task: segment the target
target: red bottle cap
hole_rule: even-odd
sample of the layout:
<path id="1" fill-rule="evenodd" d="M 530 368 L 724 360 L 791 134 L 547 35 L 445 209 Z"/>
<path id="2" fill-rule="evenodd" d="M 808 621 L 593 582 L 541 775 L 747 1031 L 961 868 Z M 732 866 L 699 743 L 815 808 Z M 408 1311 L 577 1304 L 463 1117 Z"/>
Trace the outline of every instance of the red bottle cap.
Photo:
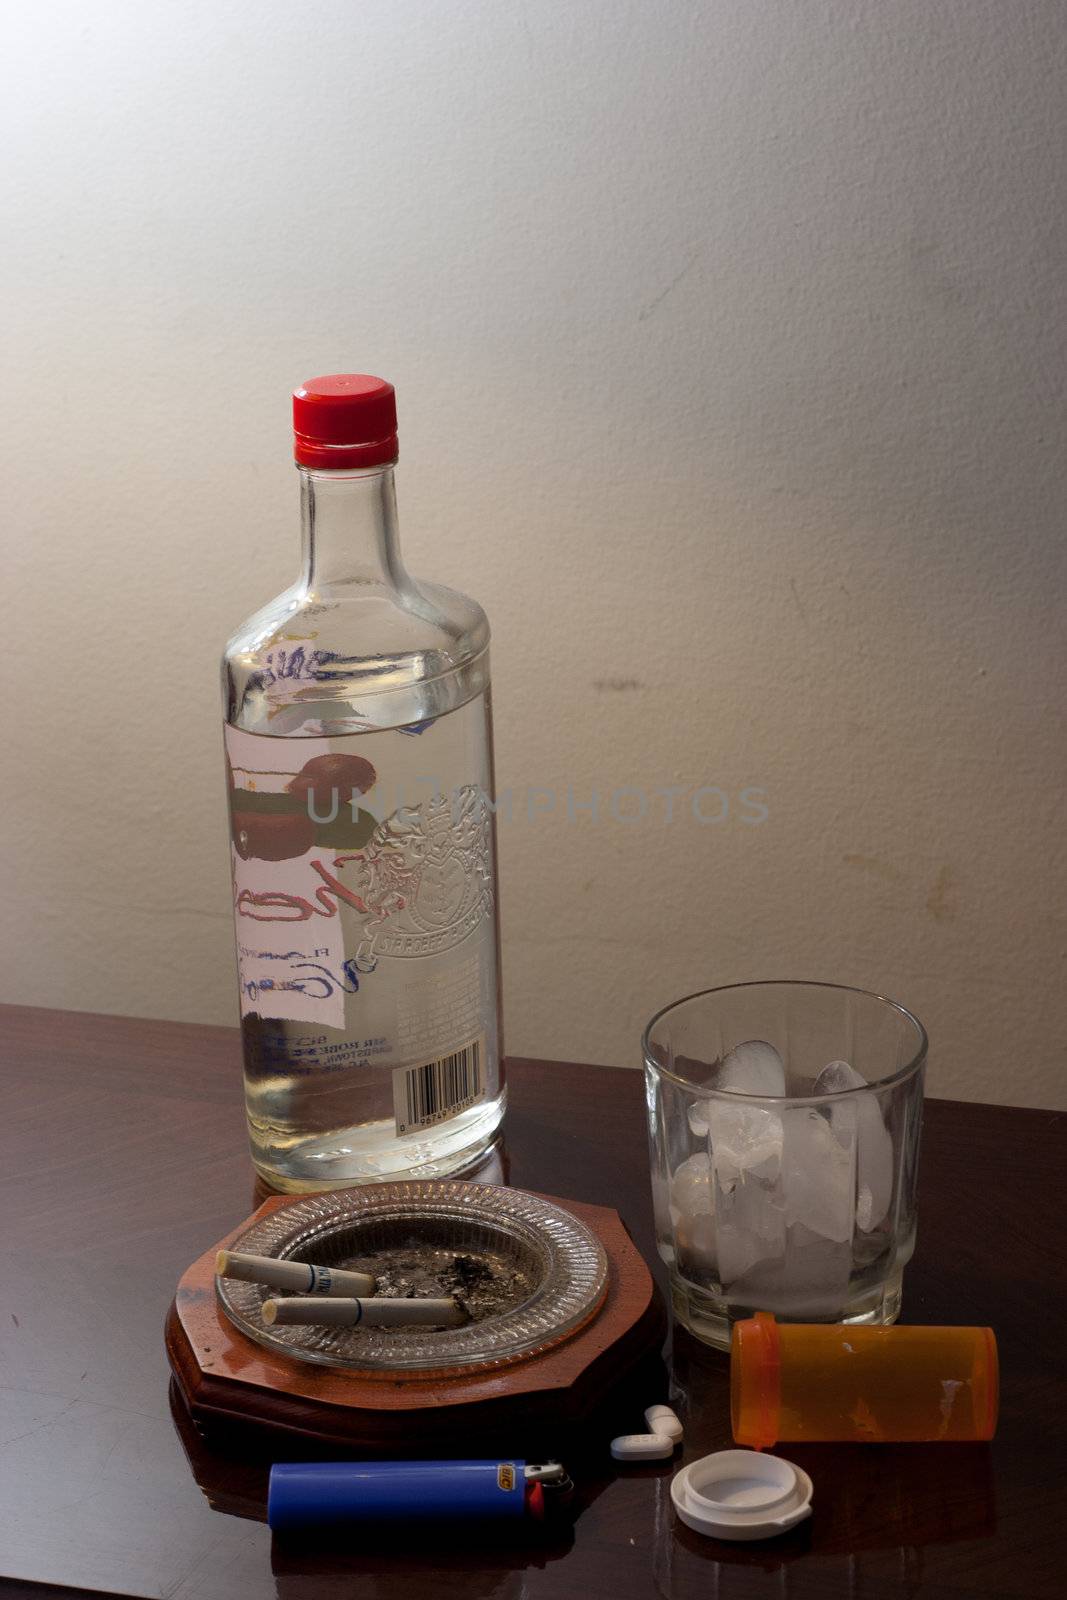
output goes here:
<path id="1" fill-rule="evenodd" d="M 398 451 L 395 391 L 391 384 L 377 377 L 360 374 L 340 374 L 314 378 L 301 385 L 293 394 L 293 412 L 295 439 L 294 453 L 298 464 L 320 469 L 370 467 L 395 461 Z"/>

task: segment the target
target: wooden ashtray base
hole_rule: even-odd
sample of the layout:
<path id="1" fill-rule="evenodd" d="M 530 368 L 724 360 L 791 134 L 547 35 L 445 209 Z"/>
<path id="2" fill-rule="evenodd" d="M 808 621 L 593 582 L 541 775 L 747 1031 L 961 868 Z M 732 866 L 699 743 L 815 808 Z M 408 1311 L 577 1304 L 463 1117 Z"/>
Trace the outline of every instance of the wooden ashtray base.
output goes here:
<path id="1" fill-rule="evenodd" d="M 222 1312 L 215 1293 L 215 1257 L 252 1223 L 292 1201 L 280 1196 L 269 1198 L 249 1220 L 204 1253 L 183 1275 L 166 1321 L 166 1347 L 178 1389 L 197 1428 L 207 1436 L 235 1429 L 266 1429 L 297 1441 L 386 1455 L 469 1456 L 485 1451 L 528 1456 L 560 1452 L 608 1406 L 621 1431 L 635 1421 L 609 1402 L 621 1383 L 644 1363 L 655 1364 L 666 1326 L 662 1305 L 648 1269 L 614 1209 L 543 1196 L 575 1215 L 601 1240 L 610 1262 L 607 1298 L 594 1317 L 563 1342 L 539 1354 L 491 1370 L 458 1375 L 353 1372 L 290 1359 L 247 1338 Z"/>

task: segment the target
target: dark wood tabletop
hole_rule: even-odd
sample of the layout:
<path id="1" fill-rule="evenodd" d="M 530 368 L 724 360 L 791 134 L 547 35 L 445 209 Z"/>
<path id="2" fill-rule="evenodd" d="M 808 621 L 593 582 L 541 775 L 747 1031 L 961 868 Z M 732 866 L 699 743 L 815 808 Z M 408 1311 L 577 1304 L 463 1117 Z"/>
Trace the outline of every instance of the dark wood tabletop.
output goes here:
<path id="1" fill-rule="evenodd" d="M 782 1447 L 815 1481 L 814 1517 L 780 1540 L 747 1546 L 707 1542 L 677 1524 L 668 1497 L 672 1463 L 616 1469 L 604 1449 L 580 1475 L 575 1525 L 529 1545 L 432 1547 L 410 1536 L 402 1549 L 361 1549 L 355 1538 L 326 1549 L 275 1546 L 263 1519 L 268 1452 L 206 1450 L 172 1406 L 161 1327 L 178 1277 L 196 1256 L 250 1213 L 257 1199 L 245 1148 L 238 1034 L 230 1029 L 0 1007 L 2 1184 L 0 1294 L 0 1591 L 39 1597 L 52 1587 L 180 1600 L 304 1600 L 360 1594 L 362 1600 L 536 1600 L 556 1596 L 824 1600 L 915 1596 L 1037 1600 L 1067 1594 L 1067 1321 L 1062 1216 L 1067 1114 L 928 1100 L 921 1161 L 919 1245 L 905 1278 L 905 1321 L 993 1325 L 1000 1339 L 1002 1419 L 993 1445 Z M 523 1059 L 511 1062 L 505 1139 L 477 1176 L 617 1208 L 646 1259 L 661 1274 L 653 1246 L 641 1075 L 634 1071 Z M 668 1349 L 676 1404 L 686 1422 L 685 1460 L 729 1444 L 726 1358 L 676 1333 Z M 619 1394 L 619 1430 L 638 1428 L 649 1396 Z"/>

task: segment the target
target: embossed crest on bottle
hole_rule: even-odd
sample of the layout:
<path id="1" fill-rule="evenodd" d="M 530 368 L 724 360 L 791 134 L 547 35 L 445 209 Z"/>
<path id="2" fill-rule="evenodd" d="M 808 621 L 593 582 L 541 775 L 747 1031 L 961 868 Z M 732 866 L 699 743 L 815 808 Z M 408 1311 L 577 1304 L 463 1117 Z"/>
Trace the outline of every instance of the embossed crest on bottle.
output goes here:
<path id="1" fill-rule="evenodd" d="M 392 391 L 379 380 L 340 378 L 306 384 L 294 404 L 304 509 L 304 573 L 297 584 L 251 620 L 228 645 L 224 662 L 231 857 L 249 1127 L 256 1166 L 279 1188 L 318 1188 L 412 1172 L 432 1175 L 467 1165 L 489 1144 L 502 1114 L 497 938 L 487 624 L 476 604 L 438 586 L 415 584 L 400 564 L 391 477 L 396 438 L 360 440 L 387 424 Z"/>
<path id="2" fill-rule="evenodd" d="M 442 952 L 472 935 L 492 914 L 492 846 L 489 811 L 485 794 L 476 786 L 467 784 L 448 795 L 436 794 L 417 807 L 406 807 L 393 813 L 376 830 L 362 856 L 362 896 L 374 913 L 375 949 L 388 956 L 418 958 Z"/>

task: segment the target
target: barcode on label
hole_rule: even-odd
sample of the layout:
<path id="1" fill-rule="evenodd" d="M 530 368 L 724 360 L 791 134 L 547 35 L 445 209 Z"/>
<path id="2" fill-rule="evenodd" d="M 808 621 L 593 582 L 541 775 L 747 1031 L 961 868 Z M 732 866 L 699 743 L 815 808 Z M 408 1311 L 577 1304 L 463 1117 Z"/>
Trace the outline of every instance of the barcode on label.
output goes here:
<path id="1" fill-rule="evenodd" d="M 483 1091 L 483 1068 L 484 1036 L 445 1056 L 418 1065 L 399 1068 L 393 1071 L 394 1108 L 396 1132 L 399 1136 L 434 1125 L 470 1107 L 480 1098 Z"/>

